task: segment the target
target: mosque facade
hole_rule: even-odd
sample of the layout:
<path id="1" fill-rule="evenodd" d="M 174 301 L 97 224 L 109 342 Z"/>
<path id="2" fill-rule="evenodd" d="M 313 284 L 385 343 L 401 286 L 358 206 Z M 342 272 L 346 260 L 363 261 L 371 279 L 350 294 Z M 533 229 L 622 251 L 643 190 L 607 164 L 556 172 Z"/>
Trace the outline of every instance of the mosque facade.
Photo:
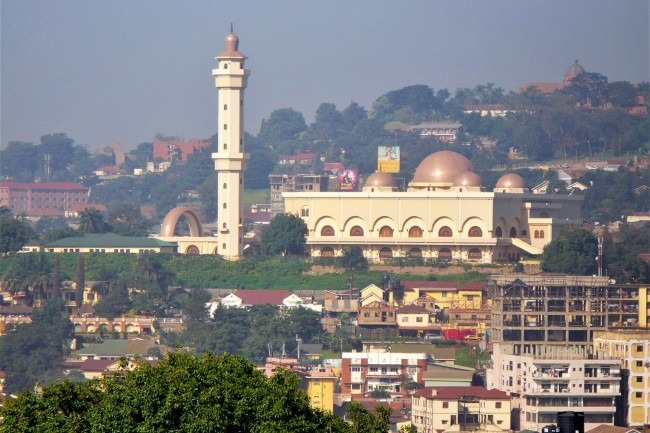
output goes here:
<path id="1" fill-rule="evenodd" d="M 503 175 L 492 190 L 482 187 L 480 176 L 474 171 L 471 162 L 461 154 L 450 151 L 440 151 L 430 155 L 420 163 L 406 191 L 398 192 L 391 174 L 378 172 L 369 176 L 361 192 L 284 193 L 285 211 L 301 216 L 309 228 L 307 246 L 311 257 L 330 257 L 341 256 L 346 248 L 360 247 L 366 258 L 373 262 L 402 257 L 489 263 L 519 260 L 524 255 L 540 255 L 546 244 L 557 238 L 565 227 L 582 223 L 581 210 L 582 197 L 556 194 L 536 194 L 529 191 L 521 177 L 513 173 Z"/>

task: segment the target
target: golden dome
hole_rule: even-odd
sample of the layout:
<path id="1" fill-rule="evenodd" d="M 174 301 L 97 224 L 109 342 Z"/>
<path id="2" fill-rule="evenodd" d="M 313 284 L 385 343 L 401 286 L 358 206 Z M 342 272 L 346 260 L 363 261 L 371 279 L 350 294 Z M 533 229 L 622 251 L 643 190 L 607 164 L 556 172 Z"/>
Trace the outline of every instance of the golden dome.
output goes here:
<path id="1" fill-rule="evenodd" d="M 476 173 L 472 171 L 467 171 L 462 173 L 455 177 L 453 182 L 454 186 L 475 187 L 481 187 L 481 177 Z"/>
<path id="2" fill-rule="evenodd" d="M 427 157 L 420 163 L 415 172 L 412 182 L 417 183 L 447 183 L 451 184 L 458 175 L 467 171 L 473 171 L 473 167 L 470 161 L 462 155 L 456 152 L 446 150 L 433 153 Z"/>
<path id="3" fill-rule="evenodd" d="M 393 178 L 390 174 L 383 172 L 375 172 L 367 178 L 364 187 L 393 187 L 395 186 Z"/>
<path id="4" fill-rule="evenodd" d="M 496 184 L 495 188 L 525 188 L 525 183 L 524 179 L 520 176 L 514 173 L 510 173 L 504 175 L 500 177 Z"/>

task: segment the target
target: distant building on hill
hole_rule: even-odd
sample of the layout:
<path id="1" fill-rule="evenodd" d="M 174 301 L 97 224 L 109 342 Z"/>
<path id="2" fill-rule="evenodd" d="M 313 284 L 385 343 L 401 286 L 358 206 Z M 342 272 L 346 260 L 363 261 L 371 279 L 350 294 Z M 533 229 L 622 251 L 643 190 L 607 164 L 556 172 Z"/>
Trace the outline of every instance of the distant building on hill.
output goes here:
<path id="1" fill-rule="evenodd" d="M 189 156 L 195 152 L 209 147 L 213 144 L 211 139 L 198 139 L 196 138 L 189 141 L 156 141 L 153 145 L 153 154 L 154 160 L 169 161 L 179 161 L 186 162 Z"/>
<path id="2" fill-rule="evenodd" d="M 63 217 L 66 211 L 80 205 L 85 205 L 89 203 L 89 188 L 80 184 L 69 182 L 18 183 L 18 182 L 5 181 L 0 183 L 0 204 L 9 207 L 14 215 L 23 215 L 29 217 L 41 217 L 45 216 L 56 217 Z"/>

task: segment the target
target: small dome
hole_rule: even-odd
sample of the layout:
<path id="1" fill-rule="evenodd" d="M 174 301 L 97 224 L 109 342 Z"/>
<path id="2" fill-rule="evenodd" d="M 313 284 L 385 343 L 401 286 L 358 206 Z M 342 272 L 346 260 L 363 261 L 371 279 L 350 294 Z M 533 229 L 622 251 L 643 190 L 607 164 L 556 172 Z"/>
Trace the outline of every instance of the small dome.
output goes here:
<path id="1" fill-rule="evenodd" d="M 514 188 L 516 189 L 521 188 L 525 188 L 525 183 L 524 179 L 520 176 L 514 173 L 510 173 L 504 175 L 500 177 L 496 184 L 495 188 Z"/>
<path id="2" fill-rule="evenodd" d="M 564 79 L 565 83 L 566 81 L 570 81 L 572 80 L 579 75 L 586 72 L 586 70 L 578 63 L 577 59 L 570 67 L 565 74 Z"/>
<path id="3" fill-rule="evenodd" d="M 237 35 L 231 32 L 225 38 L 225 50 L 216 58 L 231 58 L 244 59 L 247 57 L 238 51 L 239 39 Z"/>
<path id="4" fill-rule="evenodd" d="M 481 187 L 481 177 L 476 173 L 472 171 L 467 171 L 462 173 L 455 177 L 453 182 L 454 186 L 475 187 Z"/>
<path id="5" fill-rule="evenodd" d="M 367 178 L 364 187 L 378 187 L 391 188 L 395 186 L 393 178 L 390 174 L 383 172 L 375 172 Z"/>
<path id="6" fill-rule="evenodd" d="M 415 172 L 412 182 L 417 183 L 452 183 L 459 174 L 469 171 L 473 171 L 473 167 L 470 161 L 465 157 L 457 152 L 449 151 L 440 151 L 432 154 L 427 157 L 420 163 Z"/>

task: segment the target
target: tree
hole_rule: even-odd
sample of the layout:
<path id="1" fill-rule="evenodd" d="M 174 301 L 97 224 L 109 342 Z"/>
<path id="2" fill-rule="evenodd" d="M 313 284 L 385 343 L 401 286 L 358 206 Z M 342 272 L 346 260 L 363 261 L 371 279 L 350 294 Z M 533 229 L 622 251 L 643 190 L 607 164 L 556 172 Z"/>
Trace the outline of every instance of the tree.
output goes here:
<path id="1" fill-rule="evenodd" d="M 80 212 L 79 219 L 79 229 L 83 234 L 90 233 L 103 233 L 108 231 L 109 227 L 104 220 L 104 216 L 96 207 L 90 207 Z"/>
<path id="2" fill-rule="evenodd" d="M 590 275 L 594 274 L 597 268 L 598 241 L 593 234 L 580 228 L 570 228 L 559 238 L 552 241 L 544 247 L 544 251 L 542 255 L 542 270 L 549 272 L 554 272 L 565 273 L 575 275 Z"/>
<path id="3" fill-rule="evenodd" d="M 75 282 L 77 291 L 76 293 L 77 305 L 77 310 L 81 309 L 83 304 L 85 288 L 86 284 L 85 271 L 85 262 L 83 254 L 79 254 L 77 257 L 76 274 Z"/>
<path id="4" fill-rule="evenodd" d="M 0 369 L 5 370 L 6 374 L 5 393 L 17 393 L 23 390 L 32 389 L 37 382 L 44 383 L 44 378 L 61 377 L 61 365 L 73 332 L 73 325 L 63 312 L 63 305 L 61 299 L 53 299 L 46 302 L 44 306 L 33 310 L 31 323 L 19 325 L 14 331 L 5 335 L 0 341 Z M 3 430 L 0 426 L 0 431 L 13 431 Z"/>
<path id="5" fill-rule="evenodd" d="M 363 251 L 358 247 L 345 248 L 342 258 L 340 258 L 341 266 L 344 267 L 350 271 L 354 270 L 358 270 L 363 271 L 367 270 L 369 266 L 367 259 L 363 256 Z"/>
<path id="6" fill-rule="evenodd" d="M 262 230 L 262 249 L 265 255 L 275 255 L 280 254 L 284 256 L 289 255 L 302 255 L 305 251 L 306 237 L 308 230 L 306 223 L 299 217 L 288 213 L 276 215 L 266 227 Z"/>
<path id="7" fill-rule="evenodd" d="M 32 391 L 23 393 L 16 399 L 8 399 L 0 410 L 0 432 L 30 431 L 91 432 L 148 432 L 159 431 L 182 432 L 282 432 L 383 433 L 388 432 L 390 409 L 379 407 L 372 416 L 359 403 L 351 403 L 349 411 L 350 425 L 335 415 L 312 408 L 306 393 L 299 389 L 299 379 L 294 373 L 281 368 L 269 379 L 252 364 L 240 356 L 232 355 L 215 356 L 206 355 L 198 359 L 187 353 L 171 353 L 155 366 L 144 363 L 131 372 L 124 371 L 123 375 L 85 383 L 58 383 L 44 388 L 42 394 Z"/>
<path id="8" fill-rule="evenodd" d="M 184 309 L 185 316 L 189 326 L 191 326 L 205 322 L 209 317 L 209 313 L 207 305 L 211 298 L 210 293 L 204 289 L 195 288 L 190 290 Z"/>
<path id="9" fill-rule="evenodd" d="M 299 134 L 307 129 L 306 123 L 302 114 L 290 108 L 275 109 L 271 114 L 268 120 L 264 119 L 262 123 L 258 137 L 264 141 L 270 143 L 274 143 L 279 141 L 295 139 Z"/>
<path id="10" fill-rule="evenodd" d="M 5 216 L 0 215 L 0 255 L 3 256 L 20 251 L 22 248 L 34 235 L 32 228 L 27 222 L 19 218 L 14 218 L 10 216 L 6 216 L 6 211 L 2 211 L 5 212 Z"/>
<path id="11" fill-rule="evenodd" d="M 8 291 L 14 294 L 24 292 L 28 300 L 30 299 L 37 304 L 41 304 L 52 285 L 53 269 L 47 253 L 40 253 L 31 253 L 19 254 L 8 269 L 3 278 L 4 285 Z"/>
<path id="12" fill-rule="evenodd" d="M 11 141 L 5 150 L 0 151 L 0 172 L 5 177 L 13 180 L 17 182 L 34 182 L 35 170 L 42 165 L 38 159 L 38 148 L 31 143 L 15 141 Z"/>

